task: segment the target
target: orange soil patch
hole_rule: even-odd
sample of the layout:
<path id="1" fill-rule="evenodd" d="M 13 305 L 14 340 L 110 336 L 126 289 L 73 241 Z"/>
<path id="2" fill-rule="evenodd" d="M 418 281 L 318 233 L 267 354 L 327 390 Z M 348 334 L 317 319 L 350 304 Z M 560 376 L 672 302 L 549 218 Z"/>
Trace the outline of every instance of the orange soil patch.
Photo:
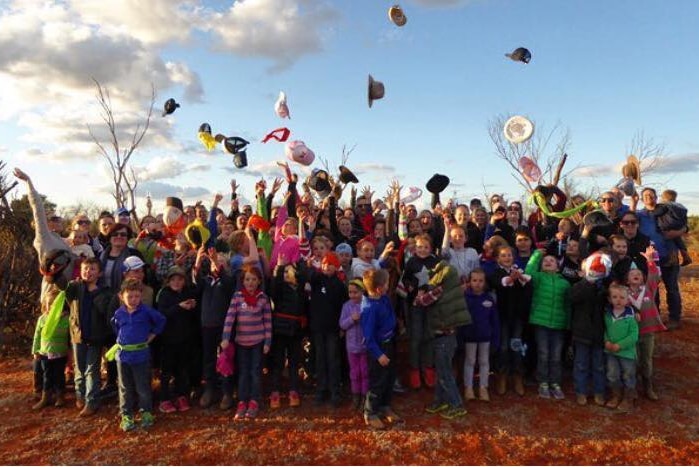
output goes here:
<path id="1" fill-rule="evenodd" d="M 695 357 L 699 352 L 699 266 L 693 265 L 685 270 L 682 286 L 685 312 L 684 326 L 680 330 L 656 336 L 656 361 L 657 386 L 662 400 L 654 403 L 641 398 L 634 413 L 623 415 L 592 406 L 580 407 L 575 404 L 569 374 L 564 386 L 566 401 L 543 400 L 536 397 L 535 388 L 529 386 L 523 399 L 509 393 L 503 397 L 494 396 L 490 404 L 475 402 L 468 405 L 469 414 L 463 419 L 451 422 L 423 413 L 424 405 L 431 401 L 431 391 L 425 390 L 395 397 L 395 409 L 407 419 L 406 425 L 381 432 L 367 432 L 360 416 L 346 405 L 334 411 L 327 407 L 315 408 L 307 397 L 300 409 L 285 408 L 272 412 L 265 408 L 255 422 L 233 423 L 232 412 L 194 408 L 185 414 L 158 415 L 156 425 L 147 432 L 140 430 L 126 435 L 118 430 L 117 404 L 113 402 L 104 406 L 96 416 L 88 420 L 79 419 L 75 408 L 49 408 L 39 413 L 32 412 L 30 360 L 25 358 L 5 358 L 0 363 L 0 464 L 309 464 L 313 465 L 408 464 L 695 464 L 699 458 L 699 363 Z"/>

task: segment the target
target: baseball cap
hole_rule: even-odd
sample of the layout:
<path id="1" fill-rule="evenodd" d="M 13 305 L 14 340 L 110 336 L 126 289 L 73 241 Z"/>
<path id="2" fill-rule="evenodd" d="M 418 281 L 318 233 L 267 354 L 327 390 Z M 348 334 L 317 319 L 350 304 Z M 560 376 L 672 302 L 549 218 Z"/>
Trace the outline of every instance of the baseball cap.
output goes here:
<path id="1" fill-rule="evenodd" d="M 123 272 L 126 272 L 143 268 L 145 264 L 143 260 L 137 256 L 129 256 L 124 260 L 122 268 Z"/>
<path id="2" fill-rule="evenodd" d="M 129 210 L 124 207 L 120 207 L 122 208 L 118 208 L 114 213 L 115 218 L 116 217 L 123 216 L 130 216 Z"/>
<path id="3" fill-rule="evenodd" d="M 339 254 L 346 253 L 351 255 L 352 254 L 352 250 L 351 246 L 347 243 L 341 243 L 337 245 L 335 249 L 335 253 Z"/>

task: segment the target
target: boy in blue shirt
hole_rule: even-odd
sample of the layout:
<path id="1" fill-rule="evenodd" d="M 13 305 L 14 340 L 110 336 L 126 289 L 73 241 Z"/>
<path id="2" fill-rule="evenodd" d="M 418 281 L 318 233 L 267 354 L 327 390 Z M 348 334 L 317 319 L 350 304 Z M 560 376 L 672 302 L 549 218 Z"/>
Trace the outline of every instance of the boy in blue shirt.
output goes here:
<path id="1" fill-rule="evenodd" d="M 380 430 L 385 428 L 384 421 L 388 423 L 400 423 L 404 421 L 391 409 L 390 404 L 394 382 L 396 378 L 394 333 L 396 325 L 395 314 L 389 298 L 386 294 L 388 287 L 388 271 L 381 269 L 376 270 L 372 269 L 364 272 L 363 281 L 367 294 L 361 301 L 360 323 L 363 333 L 368 354 L 369 363 L 369 387 L 364 406 L 364 418 L 367 425 L 370 429 Z"/>
<path id="2" fill-rule="evenodd" d="M 147 428 L 153 425 L 151 379 L 150 356 L 149 345 L 157 335 L 163 331 L 166 319 L 161 313 L 142 303 L 142 284 L 135 279 L 127 279 L 122 283 L 120 295 L 123 304 L 115 313 L 111 321 L 112 326 L 117 336 L 116 343 L 107 353 L 107 359 L 113 359 L 116 355 L 118 375 L 120 412 L 122 417 L 120 426 L 123 431 L 132 431 L 135 427 L 133 412 L 136 396 L 138 396 L 138 404 L 141 414 L 141 427 Z"/>

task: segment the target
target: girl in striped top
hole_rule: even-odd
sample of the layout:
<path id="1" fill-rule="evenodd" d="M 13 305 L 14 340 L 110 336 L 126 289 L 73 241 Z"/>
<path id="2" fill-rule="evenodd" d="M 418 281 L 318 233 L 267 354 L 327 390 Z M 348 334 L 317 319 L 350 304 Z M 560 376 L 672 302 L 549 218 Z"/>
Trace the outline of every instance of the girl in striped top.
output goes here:
<path id="1" fill-rule="evenodd" d="M 267 354 L 270 350 L 272 333 L 271 308 L 269 298 L 260 288 L 262 281 L 262 274 L 258 267 L 247 264 L 242 269 L 243 288 L 234 294 L 224 324 L 221 347 L 225 349 L 230 343 L 233 326 L 235 323 L 235 337 L 237 369 L 239 378 L 238 383 L 238 395 L 239 401 L 235 416 L 236 420 L 247 418 L 251 419 L 257 416 L 259 409 L 259 402 L 261 395 L 261 367 L 263 354 Z"/>

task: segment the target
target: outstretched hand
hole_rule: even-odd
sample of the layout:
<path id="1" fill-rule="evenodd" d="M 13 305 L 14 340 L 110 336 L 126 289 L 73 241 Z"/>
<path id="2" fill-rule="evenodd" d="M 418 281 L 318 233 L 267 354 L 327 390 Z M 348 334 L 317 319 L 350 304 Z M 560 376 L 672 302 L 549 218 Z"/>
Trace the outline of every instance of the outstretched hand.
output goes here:
<path id="1" fill-rule="evenodd" d="M 14 168 L 13 173 L 15 177 L 21 180 L 26 182 L 30 181 L 30 179 L 28 175 L 20 169 L 18 168 Z"/>

